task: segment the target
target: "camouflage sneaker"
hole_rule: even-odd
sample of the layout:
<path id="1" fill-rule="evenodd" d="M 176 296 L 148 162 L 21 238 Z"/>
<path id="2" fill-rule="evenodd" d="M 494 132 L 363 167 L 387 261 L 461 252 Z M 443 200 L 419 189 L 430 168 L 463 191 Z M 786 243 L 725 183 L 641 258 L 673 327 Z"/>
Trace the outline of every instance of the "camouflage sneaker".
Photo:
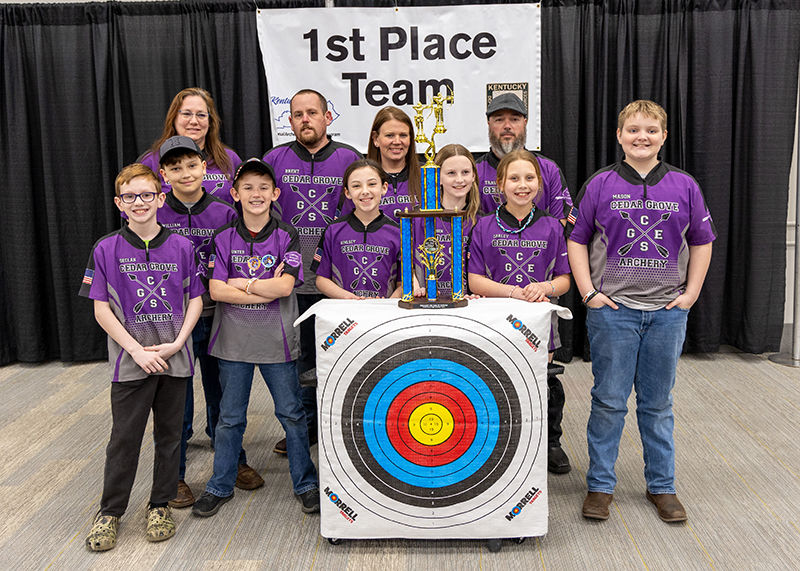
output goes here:
<path id="1" fill-rule="evenodd" d="M 148 509 L 148 521 L 146 533 L 147 540 L 153 542 L 162 541 L 170 538 L 175 534 L 176 526 L 171 516 L 171 508 L 167 507 L 156 507 Z"/>
<path id="2" fill-rule="evenodd" d="M 102 516 L 98 511 L 85 542 L 86 547 L 91 551 L 104 551 L 112 549 L 115 545 L 117 540 L 117 532 L 120 518 L 115 516 Z"/>

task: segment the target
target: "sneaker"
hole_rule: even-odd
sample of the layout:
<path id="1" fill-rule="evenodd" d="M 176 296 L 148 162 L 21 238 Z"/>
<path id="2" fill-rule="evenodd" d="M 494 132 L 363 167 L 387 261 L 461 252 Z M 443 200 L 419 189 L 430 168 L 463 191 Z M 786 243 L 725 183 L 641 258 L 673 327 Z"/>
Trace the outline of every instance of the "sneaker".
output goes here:
<path id="1" fill-rule="evenodd" d="M 205 491 L 195 503 L 192 509 L 193 514 L 203 517 L 209 517 L 215 515 L 223 504 L 229 501 L 234 497 L 233 492 L 230 496 L 222 497 L 217 496 Z"/>
<path id="2" fill-rule="evenodd" d="M 301 494 L 295 494 L 295 496 L 302 505 L 301 510 L 305 513 L 316 513 L 320 511 L 320 507 L 319 488 L 314 488 Z"/>
<path id="3" fill-rule="evenodd" d="M 238 470 L 237 477 L 235 482 L 235 486 L 244 490 L 252 490 L 263 486 L 265 482 L 261 476 L 252 468 L 245 464 L 238 464 Z"/>
<path id="4" fill-rule="evenodd" d="M 85 542 L 86 547 L 91 551 L 104 551 L 112 549 L 116 543 L 120 517 L 112 516 L 102 516 L 98 511 Z"/>
<path id="5" fill-rule="evenodd" d="M 171 509 L 168 505 L 164 507 L 154 507 L 148 509 L 146 535 L 146 539 L 151 542 L 163 541 L 174 536 L 176 530 L 176 526 L 171 516 Z"/>
<path id="6" fill-rule="evenodd" d="M 172 500 L 168 503 L 169 507 L 178 509 L 192 506 L 195 502 L 195 499 L 191 490 L 184 480 L 179 480 L 176 498 Z"/>

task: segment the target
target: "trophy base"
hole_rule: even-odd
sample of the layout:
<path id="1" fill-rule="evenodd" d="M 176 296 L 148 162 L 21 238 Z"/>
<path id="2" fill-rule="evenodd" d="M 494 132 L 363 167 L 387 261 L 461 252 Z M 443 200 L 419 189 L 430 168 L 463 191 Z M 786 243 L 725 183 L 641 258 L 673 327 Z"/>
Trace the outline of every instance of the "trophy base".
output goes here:
<path id="1" fill-rule="evenodd" d="M 411 302 L 400 300 L 398 303 L 398 307 L 406 309 L 422 309 L 426 310 L 467 307 L 469 300 L 463 299 L 455 301 L 450 298 L 443 298 L 431 301 L 421 297 L 419 300 L 409 301 Z"/>

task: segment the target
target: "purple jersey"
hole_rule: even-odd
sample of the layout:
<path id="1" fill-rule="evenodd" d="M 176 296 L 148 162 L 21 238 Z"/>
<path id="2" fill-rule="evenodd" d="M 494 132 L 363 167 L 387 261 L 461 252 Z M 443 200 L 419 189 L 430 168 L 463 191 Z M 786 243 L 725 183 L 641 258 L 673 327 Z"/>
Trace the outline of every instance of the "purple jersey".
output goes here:
<path id="1" fill-rule="evenodd" d="M 626 162 L 620 161 L 596 172 L 584 185 L 578 197 L 579 215 L 569 237 L 574 241 L 588 246 L 591 275 L 594 287 L 616 301 L 634 309 L 652 310 L 662 308 L 685 290 L 690 246 L 708 244 L 716 238 L 716 231 L 699 186 L 690 175 L 662 161 L 644 178 Z"/>
<path id="2" fill-rule="evenodd" d="M 499 212 L 499 217 L 503 228 L 497 223 L 496 214 L 489 214 L 478 220 L 471 234 L 468 267 L 468 272 L 485 276 L 495 282 L 523 287 L 531 283 L 548 281 L 557 276 L 570 273 L 563 225 L 557 220 L 537 208 L 532 220 L 520 233 L 510 233 L 507 229 L 517 230 L 525 225 L 527 218 L 520 222 L 502 206 Z"/>
<path id="3" fill-rule="evenodd" d="M 400 269 L 401 257 L 400 240 L 400 230 L 398 224 L 383 214 L 366 226 L 352 213 L 333 222 L 326 228 L 320 241 L 311 268 L 317 275 L 330 279 L 337 285 L 358 296 L 370 298 L 389 297 L 395 290 L 401 278 Z"/>
<path id="4" fill-rule="evenodd" d="M 163 226 L 188 238 L 193 244 L 197 260 L 199 274 L 204 278 L 206 285 L 208 277 L 208 262 L 211 250 L 211 242 L 216 229 L 228 223 L 237 217 L 235 209 L 227 203 L 204 192 L 200 200 L 189 208 L 175 196 L 172 192 L 166 194 L 166 200 L 164 206 L 158 210 L 157 215 L 158 222 Z M 207 291 L 203 296 L 203 303 L 204 307 L 202 316 L 212 316 L 215 305 Z"/>
<path id="5" fill-rule="evenodd" d="M 237 304 L 218 302 L 211 331 L 208 351 L 210 355 L 226 360 L 258 364 L 283 363 L 297 359 L 300 351 L 297 331 L 292 324 L 299 314 L 294 289 L 289 296 L 276 299 L 269 303 Z M 272 217 L 264 228 L 253 238 L 242 219 L 237 219 L 216 231 L 212 244 L 212 253 L 209 265 L 210 278 L 226 282 L 229 278 L 266 279 L 274 277 L 276 268 L 283 262 L 283 273 L 294 276 L 296 288 L 303 281 L 302 259 L 296 229 Z"/>
<path id="6" fill-rule="evenodd" d="M 436 268 L 438 292 L 439 299 L 452 297 L 452 243 L 451 218 L 436 218 L 436 236 L 443 247 L 443 263 Z M 466 277 L 467 267 L 467 253 L 472 225 L 468 217 L 464 216 L 462 224 L 463 256 L 462 267 L 464 271 L 462 291 L 467 291 L 467 281 Z M 412 220 L 415 243 L 420 245 L 425 237 L 425 218 L 415 218 Z M 421 263 L 420 256 L 417 252 L 415 259 L 415 274 L 420 286 L 425 287 L 427 270 Z"/>
<path id="7" fill-rule="evenodd" d="M 108 302 L 112 311 L 128 333 L 142 346 L 147 346 L 173 342 L 180 332 L 189 300 L 198 297 L 205 291 L 197 272 L 194 250 L 188 239 L 161 227 L 159 234 L 146 245 L 129 227 L 125 227 L 102 238 L 96 243 L 90 256 L 79 295 L 100 301 Z M 108 336 L 108 350 L 113 382 L 145 379 L 148 375 L 119 344 Z M 167 360 L 169 368 L 161 374 L 178 377 L 188 377 L 194 374 L 193 357 L 190 340 L 180 351 Z"/>
<path id="8" fill-rule="evenodd" d="M 231 192 L 233 174 L 229 175 L 223 173 L 220 167 L 213 163 L 208 163 L 209 159 L 207 153 L 203 151 L 202 159 L 207 162 L 206 174 L 203 179 L 203 188 L 211 195 L 233 205 L 234 201 Z M 160 158 L 159 151 L 146 153 L 138 158 L 138 162 L 150 167 L 159 177 L 162 182 L 162 191 L 166 193 L 171 192 L 171 185 L 161 177 L 159 173 L 160 167 L 159 162 Z M 235 173 L 237 168 L 242 162 L 238 155 L 231 149 L 225 149 L 232 163 L 232 173 Z"/>
<path id="9" fill-rule="evenodd" d="M 313 155 L 296 140 L 274 148 L 264 156 L 264 160 L 274 168 L 281 193 L 274 205 L 274 210 L 283 221 L 296 228 L 300 237 L 300 244 L 306 281 L 297 291 L 301 294 L 318 294 L 311 265 L 316 248 L 324 229 L 335 217 L 343 187 L 343 175 L 349 164 L 363 157 L 354 149 L 342 143 L 332 141 Z"/>
<path id="10" fill-rule="evenodd" d="M 551 216 L 560 219 L 569 218 L 573 203 L 563 174 L 557 164 L 552 160 L 532 150 L 539 163 L 542 180 L 542 186 L 541 193 L 536 202 L 537 209 L 542 209 Z M 506 200 L 503 194 L 498 188 L 496 180 L 496 172 L 500 159 L 490 150 L 477 161 L 479 189 L 481 196 L 481 210 L 488 213 L 494 212 Z"/>

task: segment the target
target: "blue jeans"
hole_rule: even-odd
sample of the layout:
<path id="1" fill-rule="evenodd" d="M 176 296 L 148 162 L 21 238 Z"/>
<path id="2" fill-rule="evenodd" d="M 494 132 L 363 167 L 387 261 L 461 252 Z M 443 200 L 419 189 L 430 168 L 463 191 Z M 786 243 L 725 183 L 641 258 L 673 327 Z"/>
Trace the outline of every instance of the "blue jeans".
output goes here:
<path id="1" fill-rule="evenodd" d="M 617 458 L 627 410 L 627 402 L 632 386 L 636 391 L 637 417 L 642 444 L 647 488 L 651 494 L 675 494 L 674 477 L 675 455 L 673 434 L 674 422 L 671 391 L 675 382 L 677 362 L 684 342 L 688 311 L 677 307 L 670 310 L 645 311 L 631 309 L 618 303 L 618 311 L 606 306 L 597 309 L 587 308 L 587 328 L 590 345 L 594 380 L 591 411 L 587 429 L 589 464 L 586 478 L 589 492 L 613 493 L 617 481 L 614 468 Z"/>
<path id="2" fill-rule="evenodd" d="M 200 366 L 206 405 L 206 413 L 207 423 L 205 432 L 210 438 L 214 447 L 215 429 L 218 422 L 222 392 L 219 379 L 219 368 L 217 358 L 208 354 L 208 343 L 213 320 L 213 316 L 200 318 L 192 332 L 193 352 Z M 193 383 L 191 378 L 187 384 L 180 452 L 180 459 L 179 480 L 185 480 L 186 464 L 186 453 L 189 440 L 193 434 L 194 401 L 193 394 Z M 243 448 L 240 453 L 239 464 L 245 464 L 247 459 Z"/>
<path id="3" fill-rule="evenodd" d="M 250 363 L 236 362 L 219 359 L 220 377 L 222 396 L 219 421 L 216 430 L 214 465 L 214 472 L 206 487 L 206 491 L 218 497 L 226 497 L 232 495 L 237 473 L 237 461 L 247 423 L 247 412 L 255 366 L 259 368 L 273 399 L 276 416 L 286 433 L 288 458 L 294 493 L 300 494 L 318 487 L 317 471 L 310 457 L 308 435 L 304 413 L 300 401 L 296 362 L 254 365 Z"/>

